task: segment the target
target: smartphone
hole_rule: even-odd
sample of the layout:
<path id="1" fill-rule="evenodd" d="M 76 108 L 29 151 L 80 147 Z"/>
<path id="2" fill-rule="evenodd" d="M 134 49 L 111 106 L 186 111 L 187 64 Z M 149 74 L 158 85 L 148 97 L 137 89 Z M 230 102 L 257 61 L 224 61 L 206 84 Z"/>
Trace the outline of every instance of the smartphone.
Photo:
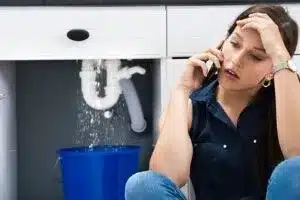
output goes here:
<path id="1" fill-rule="evenodd" d="M 207 66 L 209 70 L 206 78 L 204 79 L 203 84 L 204 85 L 208 84 L 210 82 L 215 79 L 216 79 L 217 73 L 218 73 L 220 69 L 218 69 L 212 60 L 208 60 L 206 63 L 206 67 Z M 217 48 L 217 49 L 222 50 L 223 45 L 224 43 L 224 39 Z M 222 65 L 222 61 L 220 61 L 221 66 Z"/>

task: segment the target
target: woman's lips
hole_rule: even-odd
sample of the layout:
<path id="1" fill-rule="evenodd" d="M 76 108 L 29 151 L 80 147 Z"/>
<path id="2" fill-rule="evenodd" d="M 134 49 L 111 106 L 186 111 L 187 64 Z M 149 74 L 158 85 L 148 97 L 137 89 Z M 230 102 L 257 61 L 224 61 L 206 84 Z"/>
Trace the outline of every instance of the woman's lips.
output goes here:
<path id="1" fill-rule="evenodd" d="M 239 79 L 239 76 L 232 70 L 228 69 L 224 69 L 224 71 L 225 75 L 231 79 Z"/>

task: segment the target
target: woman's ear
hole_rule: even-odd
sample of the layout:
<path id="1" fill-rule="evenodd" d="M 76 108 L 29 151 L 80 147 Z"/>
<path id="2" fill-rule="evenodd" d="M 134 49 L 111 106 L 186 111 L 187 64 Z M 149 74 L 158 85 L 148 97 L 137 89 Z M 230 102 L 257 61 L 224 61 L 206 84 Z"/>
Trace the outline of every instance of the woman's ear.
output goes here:
<path id="1" fill-rule="evenodd" d="M 267 80 L 271 81 L 274 77 L 274 75 L 271 71 L 271 73 L 266 74 L 264 79 Z"/>
<path id="2" fill-rule="evenodd" d="M 271 81 L 274 77 L 274 73 L 270 72 L 272 73 L 270 73 L 266 75 L 268 79 L 269 78 Z"/>

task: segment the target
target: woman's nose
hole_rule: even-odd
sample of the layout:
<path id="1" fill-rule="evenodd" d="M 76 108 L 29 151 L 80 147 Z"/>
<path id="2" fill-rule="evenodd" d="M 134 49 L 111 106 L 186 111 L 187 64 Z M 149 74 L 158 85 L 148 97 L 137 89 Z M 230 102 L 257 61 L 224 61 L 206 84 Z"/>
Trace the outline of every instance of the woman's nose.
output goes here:
<path id="1" fill-rule="evenodd" d="M 235 66 L 233 67 L 240 68 L 242 65 L 241 66 L 243 57 L 242 53 L 238 53 L 234 55 L 231 60 L 233 65 Z"/>

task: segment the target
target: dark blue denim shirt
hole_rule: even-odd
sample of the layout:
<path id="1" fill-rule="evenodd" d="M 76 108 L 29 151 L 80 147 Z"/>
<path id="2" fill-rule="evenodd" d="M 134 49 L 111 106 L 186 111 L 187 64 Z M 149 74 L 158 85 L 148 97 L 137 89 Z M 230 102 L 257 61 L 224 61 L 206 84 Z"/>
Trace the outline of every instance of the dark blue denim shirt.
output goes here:
<path id="1" fill-rule="evenodd" d="M 258 146 L 262 134 L 263 120 L 266 116 L 266 111 L 262 105 L 258 103 L 250 103 L 241 113 L 238 120 L 237 126 L 235 126 L 216 99 L 216 89 L 219 81 L 215 80 L 206 86 L 193 92 L 190 97 L 193 105 L 193 115 L 192 126 L 190 131 L 190 135 L 193 145 L 193 157 L 191 167 L 191 178 L 197 198 L 199 200 L 232 200 L 261 199 L 261 189 L 258 182 L 257 165 Z"/>

